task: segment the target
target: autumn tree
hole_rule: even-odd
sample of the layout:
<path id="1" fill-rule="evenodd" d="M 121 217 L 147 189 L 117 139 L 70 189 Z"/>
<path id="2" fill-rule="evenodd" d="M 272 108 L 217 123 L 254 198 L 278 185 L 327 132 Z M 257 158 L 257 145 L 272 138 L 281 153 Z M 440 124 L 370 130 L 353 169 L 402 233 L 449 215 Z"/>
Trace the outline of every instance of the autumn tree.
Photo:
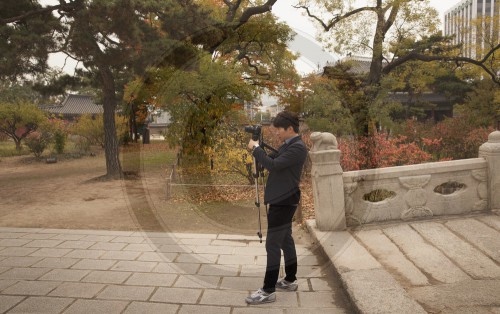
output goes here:
<path id="1" fill-rule="evenodd" d="M 344 86 L 341 86 L 336 82 L 323 76 L 321 78 L 313 74 L 304 78 L 299 88 L 293 89 L 282 101 L 289 104 L 288 109 L 297 112 L 302 112 L 306 123 L 311 130 L 319 130 L 332 133 L 338 136 L 355 133 L 355 125 L 354 116 L 349 109 L 354 95 L 349 92 L 353 91 Z"/>
<path id="2" fill-rule="evenodd" d="M 367 6 L 353 6 L 352 2 L 339 0 L 331 1 L 317 0 L 313 1 L 300 1 L 297 7 L 303 10 L 314 20 L 318 22 L 324 32 L 321 37 L 334 51 L 342 55 L 351 54 L 371 54 L 370 72 L 366 80 L 367 84 L 379 84 L 384 63 L 388 62 L 390 46 L 407 38 L 429 35 L 435 33 L 437 29 L 437 12 L 428 7 L 428 1 L 403 0 L 394 0 L 386 1 L 378 0 L 368 1 Z"/>
<path id="3" fill-rule="evenodd" d="M 149 75 L 157 78 L 156 97 L 163 103 L 168 104 L 166 108 L 171 116 L 171 123 L 167 132 L 167 139 L 171 145 L 180 147 L 184 154 L 199 154 L 204 148 L 212 144 L 214 133 L 225 115 L 232 109 L 234 104 L 252 98 L 251 88 L 241 77 L 240 73 L 212 60 L 208 54 L 198 60 L 199 64 L 197 71 L 179 71 L 172 67 L 166 67 L 152 70 Z"/>
<path id="4" fill-rule="evenodd" d="M 378 96 L 383 77 L 409 61 L 416 60 L 423 62 L 440 61 L 458 63 L 469 63 L 481 68 L 492 76 L 496 81 L 498 73 L 498 68 L 491 68 L 491 60 L 496 52 L 500 47 L 498 43 L 485 54 L 483 59 L 477 60 L 459 55 L 460 51 L 459 46 L 450 45 L 451 38 L 446 38 L 438 34 L 438 19 L 437 12 L 429 6 L 429 0 L 418 1 L 414 0 L 370 0 L 367 5 L 356 6 L 350 1 L 301 0 L 296 7 L 302 10 L 312 19 L 317 22 L 323 32 L 320 36 L 325 43 L 336 52 L 342 55 L 351 54 L 371 54 L 371 59 L 369 72 L 363 80 L 363 90 L 369 99 L 375 100 Z M 368 118 L 377 120 L 375 116 Z"/>
<path id="5" fill-rule="evenodd" d="M 61 34 L 63 41 L 60 47 L 61 51 L 80 61 L 86 69 L 98 83 L 101 91 L 101 100 L 104 110 L 104 146 L 106 162 L 107 178 L 121 178 L 121 167 L 119 157 L 119 143 L 116 132 L 115 112 L 119 101 L 124 81 L 145 70 L 146 65 L 157 60 L 162 52 L 168 49 L 169 43 L 154 24 L 150 17 L 156 16 L 165 8 L 165 4 L 158 2 L 116 0 L 118 1 L 102 1 L 99 0 L 85 3 L 83 7 L 66 15 L 62 20 L 68 28 L 68 32 Z"/>
<path id="6" fill-rule="evenodd" d="M 236 108 L 227 113 L 224 117 L 213 135 L 213 141 L 211 145 L 204 148 L 204 154 L 210 157 L 210 167 L 212 171 L 218 174 L 234 174 L 238 177 L 244 177 L 249 184 L 254 184 L 254 179 L 251 168 L 252 164 L 252 159 L 246 147 L 248 140 L 248 134 L 242 130 L 241 125 L 246 119 L 241 111 Z"/>
<path id="7" fill-rule="evenodd" d="M 439 67 L 433 64 L 422 64 L 436 61 L 447 63 L 451 66 L 470 64 L 481 69 L 496 81 L 499 71 L 496 63 L 490 63 L 500 47 L 498 43 L 483 55 L 482 59 L 474 59 L 459 54 L 461 45 L 452 45 L 452 38 L 442 36 L 438 31 L 438 16 L 436 11 L 430 7 L 428 0 L 372 0 L 360 2 L 337 0 L 333 1 L 319 0 L 299 0 L 296 7 L 317 23 L 321 40 L 331 49 L 341 55 L 369 55 L 370 65 L 366 74 L 354 73 L 348 69 L 349 65 L 345 63 L 325 68 L 325 76 L 351 89 L 352 98 L 342 95 L 341 99 L 345 99 L 350 103 L 346 106 L 356 123 L 356 135 L 367 136 L 375 135 L 380 129 L 392 127 L 392 117 L 402 109 L 397 102 L 391 100 L 390 93 L 397 90 L 420 93 L 428 90 L 435 80 L 433 76 Z M 374 140 L 366 145 L 364 154 L 368 155 L 377 148 Z M 364 166 L 370 168 L 379 166 L 371 163 Z"/>
<path id="8" fill-rule="evenodd" d="M 4 133 L 14 141 L 16 145 L 16 150 L 21 151 L 21 142 L 30 134 L 34 132 L 43 124 L 47 122 L 47 118 L 44 113 L 34 105 L 26 102 L 15 102 L 11 103 L 5 102 L 0 102 L 0 132 Z"/>
<path id="9" fill-rule="evenodd" d="M 179 59 L 161 63 L 147 72 L 142 81 L 134 81 L 127 90 L 128 100 L 132 94 L 135 101 L 148 103 L 157 107 L 162 107 L 170 113 L 172 122 L 168 130 L 168 139 L 172 145 L 180 145 L 183 154 L 190 154 L 203 151 L 204 147 L 211 145 L 215 132 L 224 118 L 236 105 L 242 111 L 243 102 L 251 100 L 263 92 L 277 92 L 285 82 L 297 76 L 293 63 L 295 56 L 287 50 L 287 43 L 292 37 L 291 29 L 284 24 L 278 22 L 271 13 L 257 15 L 250 21 L 239 23 L 252 8 L 238 1 L 233 4 L 228 1 L 214 5 L 205 3 L 203 10 L 207 10 L 208 17 L 214 23 L 204 30 L 200 30 L 190 43 L 184 43 L 183 50 L 188 51 L 182 55 L 182 67 L 178 66 Z M 229 10 L 235 14 L 228 16 Z M 198 43 L 197 47 L 188 45 Z M 268 11 L 270 7 L 263 7 Z"/>
<path id="10" fill-rule="evenodd" d="M 457 116 L 461 116 L 467 119 L 468 123 L 474 127 L 495 127 L 500 116 L 500 89 L 490 80 L 479 80 L 471 84 L 471 91 L 466 94 L 464 103 L 455 107 L 455 112 Z"/>
<path id="11" fill-rule="evenodd" d="M 97 145 L 101 147 L 104 147 L 106 143 L 104 121 L 102 114 L 96 115 L 84 114 L 71 126 L 70 131 L 71 133 L 79 136 L 83 139 L 83 143 L 80 143 L 81 148 L 88 148 L 92 145 Z M 126 121 L 122 116 L 115 116 L 116 126 L 116 132 L 119 138 L 123 138 L 124 134 L 127 134 Z"/>
<path id="12" fill-rule="evenodd" d="M 124 96 L 124 101 L 122 106 L 124 115 L 128 117 L 127 121 L 129 136 L 129 138 L 135 142 L 137 142 L 140 131 L 144 129 L 149 113 L 149 108 L 157 106 L 155 97 L 154 99 L 155 92 L 149 89 L 152 86 L 143 84 L 143 78 L 139 77 L 129 82 L 125 85 Z"/>
<path id="13" fill-rule="evenodd" d="M 390 92 L 388 99 L 400 99 L 404 96 L 405 101 L 400 108 L 396 108 L 390 113 L 390 117 L 394 122 L 398 122 L 413 118 L 422 119 L 427 118 L 426 111 L 433 110 L 439 105 L 430 100 L 426 100 L 425 95 L 430 94 L 443 96 L 450 107 L 456 104 L 463 103 L 467 92 L 471 90 L 472 84 L 460 78 L 456 72 L 456 66 L 448 63 L 438 62 L 425 63 L 418 61 L 408 61 L 395 69 L 382 79 L 384 84 Z M 391 122 L 382 124 L 386 127 L 393 127 Z"/>
<path id="14" fill-rule="evenodd" d="M 105 149 L 107 177 L 112 178 L 121 177 L 121 170 L 114 117 L 122 86 L 135 75 L 140 74 L 150 65 L 160 66 L 164 65 L 182 68 L 189 67 L 189 62 L 197 53 L 200 46 L 204 51 L 215 52 L 221 43 L 254 16 L 270 11 L 276 0 L 272 0 L 256 5 L 249 5 L 241 0 L 217 2 L 211 4 L 227 7 L 222 20 L 214 20 L 201 4 L 210 3 L 206 1 L 176 0 L 165 1 L 121 0 L 107 1 L 61 0 L 58 5 L 42 7 L 38 1 L 21 1 L 27 5 L 14 12 L 2 10 L 1 24 L 9 27 L 13 24 L 20 23 L 46 15 L 59 23 L 51 28 L 47 22 L 53 40 L 59 44 L 52 52 L 59 51 L 80 62 L 94 77 L 99 83 L 102 93 L 101 97 L 104 109 L 104 120 L 106 139 Z M 8 0 L 9 8 L 14 8 L 19 2 Z M 40 49 L 45 53 L 47 49 Z"/>
<path id="15" fill-rule="evenodd" d="M 290 52 L 287 46 L 289 41 L 293 40 L 293 33 L 289 27 L 285 24 L 277 21 L 273 14 L 267 13 L 254 18 L 237 29 L 219 45 L 215 53 L 216 59 L 227 64 L 232 66 L 241 73 L 243 78 L 250 84 L 256 87 L 271 93 L 278 92 L 287 81 L 299 79 L 295 69 L 293 62 L 297 57 Z"/>

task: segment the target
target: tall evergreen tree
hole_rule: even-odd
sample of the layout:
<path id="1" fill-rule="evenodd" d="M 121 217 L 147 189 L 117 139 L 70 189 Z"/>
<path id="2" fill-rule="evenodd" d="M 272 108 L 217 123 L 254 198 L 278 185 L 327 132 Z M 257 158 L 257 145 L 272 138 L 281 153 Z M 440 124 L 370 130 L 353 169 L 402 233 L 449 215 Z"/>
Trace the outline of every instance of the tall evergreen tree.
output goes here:
<path id="1" fill-rule="evenodd" d="M 52 13 L 55 8 L 43 8 L 37 1 L 25 0 L 4 0 L 0 2 L 0 79 L 7 79 L 14 80 L 18 78 L 39 73 L 43 73 L 47 68 L 48 53 L 55 48 L 56 44 L 54 36 L 54 32 L 59 32 L 63 31 L 63 27 Z M 58 7 L 61 12 L 72 9 L 74 7 Z"/>
<path id="2" fill-rule="evenodd" d="M 240 0 L 226 1 L 216 5 L 227 5 L 226 17 L 221 21 L 213 21 L 199 2 L 188 0 L 95 0 L 91 1 L 79 0 L 59 0 L 59 5 L 43 7 L 37 1 L 21 0 L 23 6 L 16 7 L 20 1 L 4 0 L 6 10 L 2 10 L 0 24 L 4 29 L 11 30 L 14 26 L 33 23 L 45 17 L 45 25 L 35 24 L 32 29 L 39 27 L 46 45 L 37 45 L 37 51 L 21 53 L 19 58 L 13 58 L 13 52 L 3 58 L 2 62 L 13 64 L 9 71 L 5 70 L 3 75 L 17 75 L 30 72 L 32 68 L 13 70 L 27 60 L 36 60 L 37 52 L 41 52 L 34 68 L 38 71 L 45 70 L 47 51 L 62 51 L 82 63 L 84 67 L 97 81 L 102 92 L 101 99 L 104 108 L 105 148 L 107 176 L 113 178 L 121 177 L 121 169 L 114 117 L 123 84 L 135 75 L 143 73 L 148 66 L 172 65 L 179 68 L 184 68 L 194 65 L 189 61 L 196 57 L 198 47 L 213 52 L 236 30 L 249 21 L 252 16 L 268 12 L 277 0 L 270 0 L 260 5 L 248 6 Z M 34 39 L 27 36 L 26 43 L 33 43 Z M 12 41 L 6 40 L 1 45 L 7 45 Z M 25 30 L 24 35 L 30 32 Z"/>

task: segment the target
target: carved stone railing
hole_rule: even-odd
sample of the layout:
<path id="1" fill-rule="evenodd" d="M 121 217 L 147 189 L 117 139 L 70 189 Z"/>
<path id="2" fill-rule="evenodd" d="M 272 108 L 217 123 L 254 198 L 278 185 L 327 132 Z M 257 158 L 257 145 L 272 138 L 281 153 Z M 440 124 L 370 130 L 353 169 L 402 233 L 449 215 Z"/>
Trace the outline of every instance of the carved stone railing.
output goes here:
<path id="1" fill-rule="evenodd" d="M 309 154 L 312 161 L 312 167 L 311 171 L 316 219 L 317 226 L 321 230 L 344 230 L 346 227 L 346 221 L 344 209 L 344 195 L 343 190 L 338 188 L 342 185 L 342 169 L 340 165 L 340 150 L 338 150 L 337 140 L 332 134 L 315 132 L 310 135 L 313 142 L 313 147 Z"/>
<path id="2" fill-rule="evenodd" d="M 352 208 L 346 209 L 347 226 L 392 220 L 406 220 L 414 218 L 429 217 L 441 215 L 460 214 L 487 209 L 487 198 L 485 186 L 487 173 L 487 162 L 481 158 L 431 163 L 415 165 L 345 172 L 343 176 L 344 187 L 356 183 L 356 188 L 349 193 L 352 200 Z M 385 199 L 374 201 L 365 200 L 366 195 L 378 190 L 392 195 Z M 462 187 L 449 193 L 440 193 L 437 188 L 443 184 L 452 183 Z"/>
<path id="3" fill-rule="evenodd" d="M 484 143 L 479 149 L 479 157 L 484 158 L 488 163 L 487 193 L 488 195 L 489 208 L 492 210 L 500 210 L 500 131 L 497 130 L 489 135 L 488 142 Z"/>
<path id="4" fill-rule="evenodd" d="M 314 144 L 310 154 L 312 161 L 312 176 L 317 226 L 321 230 L 342 230 L 349 226 L 393 220 L 405 220 L 445 215 L 463 214 L 500 208 L 500 131 L 489 134 L 488 142 L 480 147 L 479 158 L 404 166 L 345 172 L 340 167 L 340 154 L 335 137 L 328 133 L 314 133 L 310 136 Z"/>

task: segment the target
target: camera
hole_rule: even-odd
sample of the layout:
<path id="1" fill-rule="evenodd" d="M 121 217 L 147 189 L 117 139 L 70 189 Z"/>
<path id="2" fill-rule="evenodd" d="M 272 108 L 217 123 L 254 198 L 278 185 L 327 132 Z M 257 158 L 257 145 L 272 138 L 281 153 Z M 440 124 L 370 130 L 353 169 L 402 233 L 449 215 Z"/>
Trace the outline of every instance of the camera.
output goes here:
<path id="1" fill-rule="evenodd" d="M 251 133 L 252 135 L 252 140 L 257 141 L 260 139 L 261 131 L 261 126 L 259 125 L 252 125 L 250 126 L 245 126 L 244 130 L 246 131 L 244 132 Z"/>

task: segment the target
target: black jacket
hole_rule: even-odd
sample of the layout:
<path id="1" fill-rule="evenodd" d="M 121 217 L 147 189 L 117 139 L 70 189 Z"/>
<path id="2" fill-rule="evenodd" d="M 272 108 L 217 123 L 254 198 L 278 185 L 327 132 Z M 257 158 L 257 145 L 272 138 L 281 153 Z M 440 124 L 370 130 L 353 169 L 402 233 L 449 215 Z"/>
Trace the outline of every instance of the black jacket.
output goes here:
<path id="1" fill-rule="evenodd" d="M 253 155 L 262 166 L 269 171 L 264 197 L 264 204 L 277 204 L 289 198 L 300 191 L 299 187 L 302 170 L 304 164 L 308 153 L 307 148 L 299 136 L 292 139 L 288 144 L 284 144 L 278 149 L 278 153 L 267 155 L 263 148 L 258 147 L 253 151 Z"/>

